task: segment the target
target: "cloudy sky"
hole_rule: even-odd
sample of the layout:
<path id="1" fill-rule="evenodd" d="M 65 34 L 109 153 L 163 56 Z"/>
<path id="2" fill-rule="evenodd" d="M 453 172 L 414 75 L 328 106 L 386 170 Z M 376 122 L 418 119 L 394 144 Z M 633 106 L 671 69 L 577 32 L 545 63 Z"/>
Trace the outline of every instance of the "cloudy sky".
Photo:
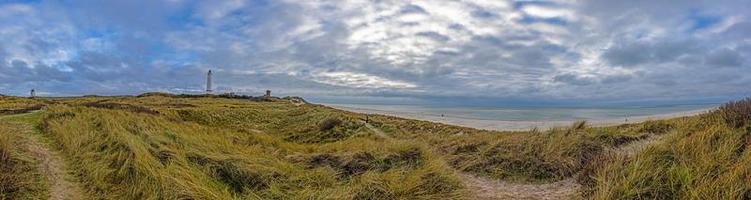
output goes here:
<path id="1" fill-rule="evenodd" d="M 0 0 L 0 94 L 25 95 L 34 87 L 39 94 L 53 96 L 91 94 L 114 95 L 158 91 L 181 93 L 200 93 L 203 89 L 206 70 L 215 70 L 215 91 L 258 94 L 269 88 L 277 94 L 336 99 L 483 99 L 500 102 L 512 100 L 610 101 L 614 100 L 720 98 L 751 95 L 751 4 L 747 1 L 664 1 L 656 0 L 632 1 L 570 0 L 548 1 L 452 0 L 405 1 L 401 0 L 235 0 L 223 1 L 153 0 L 103 1 L 96 0 L 64 1 L 28 1 Z"/>

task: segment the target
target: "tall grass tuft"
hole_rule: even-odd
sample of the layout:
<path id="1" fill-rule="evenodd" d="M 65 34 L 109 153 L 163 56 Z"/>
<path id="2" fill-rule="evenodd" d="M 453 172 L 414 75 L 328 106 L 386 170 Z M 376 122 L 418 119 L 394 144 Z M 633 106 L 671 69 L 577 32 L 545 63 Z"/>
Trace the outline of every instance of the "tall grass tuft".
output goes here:
<path id="1" fill-rule="evenodd" d="M 743 127 L 751 122 L 751 98 L 747 98 L 742 100 L 736 101 L 732 101 L 721 106 L 720 105 L 719 111 L 724 118 L 726 123 L 731 126 L 737 128 Z"/>
<path id="2" fill-rule="evenodd" d="M 584 130 L 587 126 L 587 122 L 584 120 L 580 121 L 574 122 L 571 128 L 573 130 Z"/>

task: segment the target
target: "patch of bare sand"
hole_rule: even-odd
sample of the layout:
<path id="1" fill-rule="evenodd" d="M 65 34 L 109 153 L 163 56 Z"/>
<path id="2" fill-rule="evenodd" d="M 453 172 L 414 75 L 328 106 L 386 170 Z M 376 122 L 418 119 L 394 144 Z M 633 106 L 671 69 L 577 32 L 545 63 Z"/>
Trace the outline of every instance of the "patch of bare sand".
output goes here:
<path id="1" fill-rule="evenodd" d="M 459 175 L 473 195 L 474 194 L 476 199 L 488 200 L 505 199 L 541 199 L 545 200 L 562 199 L 567 199 L 573 197 L 580 186 L 573 178 L 568 178 L 557 182 L 542 184 L 529 184 L 511 183 L 504 181 L 475 176 L 470 174 L 462 173 Z"/>

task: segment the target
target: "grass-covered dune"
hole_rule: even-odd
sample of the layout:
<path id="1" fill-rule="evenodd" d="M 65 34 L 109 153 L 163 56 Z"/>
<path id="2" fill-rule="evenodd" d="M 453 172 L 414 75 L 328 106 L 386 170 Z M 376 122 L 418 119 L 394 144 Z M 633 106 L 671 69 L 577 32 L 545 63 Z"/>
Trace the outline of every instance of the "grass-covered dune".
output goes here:
<path id="1" fill-rule="evenodd" d="M 631 157 L 620 155 L 603 155 L 599 161 L 595 162 L 584 181 L 585 185 L 592 186 L 584 192 L 596 199 L 751 199 L 751 98 L 742 101 L 727 103 L 714 112 L 695 117 L 669 120 L 670 128 L 664 133 L 666 138 L 658 144 L 649 147 Z"/>
<path id="2" fill-rule="evenodd" d="M 751 99 L 729 104 L 718 110 L 698 116 L 609 127 L 593 128 L 582 122 L 565 128 L 541 131 L 513 132 L 488 131 L 372 114 L 366 124 L 363 115 L 306 103 L 298 98 L 258 98 L 229 96 L 147 94 L 135 97 L 112 97 L 36 98 L 0 97 L 0 116 L 42 109 L 23 118 L 29 129 L 59 152 L 85 196 L 95 199 L 475 199 L 477 194 L 464 180 L 465 174 L 517 184 L 539 184 L 574 178 L 583 187 L 571 198 L 617 199 L 631 198 L 740 199 L 751 197 L 751 129 L 749 123 Z M 24 159 L 24 150 L 11 137 L 25 137 L 12 131 L 0 129 L 0 171 L 0 198 L 15 199 L 15 195 L 46 194 L 45 183 L 33 170 L 24 170 L 35 165 L 33 160 Z M 662 138 L 631 154 L 619 153 L 619 148 L 657 137 Z M 22 170 L 29 173 L 5 173 Z"/>

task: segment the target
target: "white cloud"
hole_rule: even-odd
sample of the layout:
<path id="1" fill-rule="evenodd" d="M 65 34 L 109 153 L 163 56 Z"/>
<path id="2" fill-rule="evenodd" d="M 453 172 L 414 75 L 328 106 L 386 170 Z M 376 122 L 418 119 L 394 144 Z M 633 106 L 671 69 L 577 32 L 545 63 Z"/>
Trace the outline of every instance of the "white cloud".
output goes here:
<path id="1" fill-rule="evenodd" d="M 314 75 L 315 81 L 323 83 L 332 85 L 356 88 L 380 88 L 403 89 L 409 89 L 418 87 L 415 84 L 407 82 L 394 80 L 390 80 L 385 78 L 367 74 L 348 72 L 325 72 Z"/>
<path id="2" fill-rule="evenodd" d="M 521 9 L 527 14 L 535 17 L 546 18 L 562 18 L 573 21 L 577 20 L 577 15 L 573 11 L 565 9 L 559 8 L 553 8 L 549 7 L 539 6 L 529 5 L 531 6 L 525 6 Z"/>

